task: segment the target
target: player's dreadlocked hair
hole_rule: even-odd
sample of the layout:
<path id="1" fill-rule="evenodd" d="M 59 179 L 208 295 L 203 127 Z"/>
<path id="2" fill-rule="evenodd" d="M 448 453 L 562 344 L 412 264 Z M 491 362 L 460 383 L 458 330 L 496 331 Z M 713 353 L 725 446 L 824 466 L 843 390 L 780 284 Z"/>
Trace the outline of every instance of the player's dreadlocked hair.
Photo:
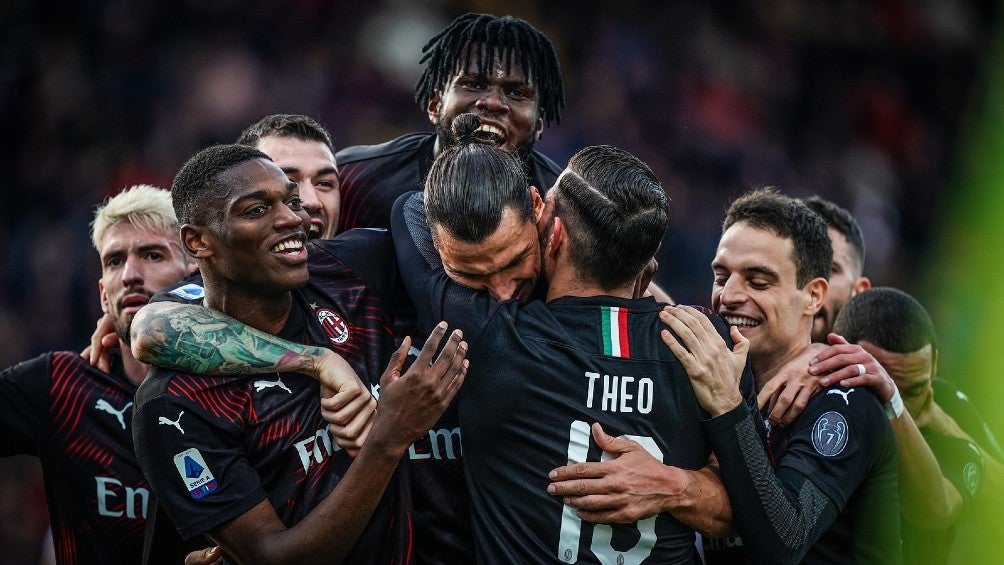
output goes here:
<path id="1" fill-rule="evenodd" d="M 507 72 L 511 72 L 514 61 L 519 63 L 527 74 L 527 80 L 537 87 L 540 114 L 546 124 L 560 123 L 560 108 L 564 106 L 563 81 L 556 53 L 549 39 L 524 20 L 509 16 L 497 17 L 489 14 L 469 13 L 457 18 L 423 47 L 420 64 L 428 63 L 415 88 L 415 99 L 423 110 L 427 107 L 430 99 L 436 91 L 442 91 L 450 77 L 460 70 L 466 71 L 472 68 L 472 58 L 477 57 L 474 68 L 487 72 L 494 59 L 504 61 Z"/>

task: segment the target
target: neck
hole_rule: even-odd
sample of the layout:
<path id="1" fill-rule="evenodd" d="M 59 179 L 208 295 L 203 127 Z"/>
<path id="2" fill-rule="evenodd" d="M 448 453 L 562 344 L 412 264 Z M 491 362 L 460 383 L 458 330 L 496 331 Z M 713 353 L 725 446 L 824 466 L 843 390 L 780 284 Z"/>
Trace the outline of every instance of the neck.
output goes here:
<path id="1" fill-rule="evenodd" d="M 628 299 L 634 298 L 634 286 L 633 282 L 614 289 L 604 289 L 594 282 L 586 280 L 571 269 L 557 269 L 549 281 L 546 300 L 549 301 L 566 296 L 580 297 L 603 296 L 611 296 Z"/>
<path id="2" fill-rule="evenodd" d="M 132 354 L 131 347 L 119 339 L 119 347 L 124 371 L 128 379 L 137 386 L 141 384 L 146 377 L 149 367 L 150 366 L 137 360 Z"/>
<path id="3" fill-rule="evenodd" d="M 751 354 L 751 364 L 755 378 L 757 391 L 761 390 L 766 383 L 779 373 L 781 368 L 801 357 L 812 344 L 807 336 L 804 341 L 798 343 L 794 346 L 784 351 L 776 353 L 756 355 Z M 808 369 L 808 360 L 805 360 L 805 365 Z"/>
<path id="4" fill-rule="evenodd" d="M 205 288 L 205 306 L 221 312 L 242 323 L 272 335 L 277 335 L 286 324 L 292 309 L 292 293 L 287 291 L 272 295 L 265 295 L 233 288 L 228 288 L 219 292 L 204 276 Z"/>

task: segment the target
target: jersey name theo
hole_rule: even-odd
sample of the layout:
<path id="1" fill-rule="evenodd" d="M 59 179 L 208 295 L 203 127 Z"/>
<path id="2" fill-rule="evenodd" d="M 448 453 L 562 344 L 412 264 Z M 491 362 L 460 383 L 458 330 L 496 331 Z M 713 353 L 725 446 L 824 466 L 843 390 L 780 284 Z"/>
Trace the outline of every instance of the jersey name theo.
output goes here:
<path id="1" fill-rule="evenodd" d="M 648 414 L 652 411 L 654 395 L 654 381 L 647 377 L 637 378 L 630 376 L 619 376 L 586 371 L 584 375 L 588 382 L 585 402 L 586 408 L 618 413 L 635 413 Z M 409 447 L 408 456 L 410 460 L 443 459 L 455 460 L 462 456 L 462 430 L 458 427 L 450 429 L 431 429 L 428 436 L 429 451 L 423 451 L 417 442 Z"/>
<path id="2" fill-rule="evenodd" d="M 622 413 L 631 413 L 636 411 L 643 414 L 651 413 L 654 396 L 654 381 L 647 377 L 637 378 L 626 375 L 622 376 L 596 373 L 587 371 L 584 375 L 588 381 L 586 403 L 586 407 L 591 409 L 596 408 L 603 411 Z"/>

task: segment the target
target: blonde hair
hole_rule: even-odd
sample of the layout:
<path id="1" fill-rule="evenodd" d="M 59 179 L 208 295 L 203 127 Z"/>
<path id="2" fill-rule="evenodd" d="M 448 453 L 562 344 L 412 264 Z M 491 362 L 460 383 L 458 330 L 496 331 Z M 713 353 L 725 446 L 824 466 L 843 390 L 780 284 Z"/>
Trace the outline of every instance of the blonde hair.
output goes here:
<path id="1" fill-rule="evenodd" d="M 106 201 L 96 209 L 94 219 L 91 224 L 91 238 L 94 246 L 100 254 L 102 241 L 106 231 L 112 226 L 124 221 L 138 228 L 167 235 L 177 236 L 178 222 L 173 206 L 170 191 L 150 185 L 141 184 L 128 187 Z"/>

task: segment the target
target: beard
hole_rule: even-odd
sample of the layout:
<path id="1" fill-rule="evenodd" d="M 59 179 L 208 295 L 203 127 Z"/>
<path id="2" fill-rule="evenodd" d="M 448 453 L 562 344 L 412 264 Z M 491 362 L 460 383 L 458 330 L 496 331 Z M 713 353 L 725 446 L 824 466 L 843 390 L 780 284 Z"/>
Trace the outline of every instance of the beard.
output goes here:
<path id="1" fill-rule="evenodd" d="M 454 146 L 459 145 L 460 141 L 453 132 L 453 121 L 457 116 L 449 117 L 442 112 L 440 112 L 436 124 L 436 134 L 440 151 Z M 526 140 L 514 147 L 511 151 L 515 153 L 523 163 L 527 165 L 529 170 L 530 156 L 535 143 L 535 139 L 531 132 L 527 132 Z"/>
<path id="2" fill-rule="evenodd" d="M 130 331 L 132 320 L 134 316 L 130 316 L 124 320 L 116 320 L 113 325 L 115 332 L 123 344 L 127 346 L 131 346 Z"/>

